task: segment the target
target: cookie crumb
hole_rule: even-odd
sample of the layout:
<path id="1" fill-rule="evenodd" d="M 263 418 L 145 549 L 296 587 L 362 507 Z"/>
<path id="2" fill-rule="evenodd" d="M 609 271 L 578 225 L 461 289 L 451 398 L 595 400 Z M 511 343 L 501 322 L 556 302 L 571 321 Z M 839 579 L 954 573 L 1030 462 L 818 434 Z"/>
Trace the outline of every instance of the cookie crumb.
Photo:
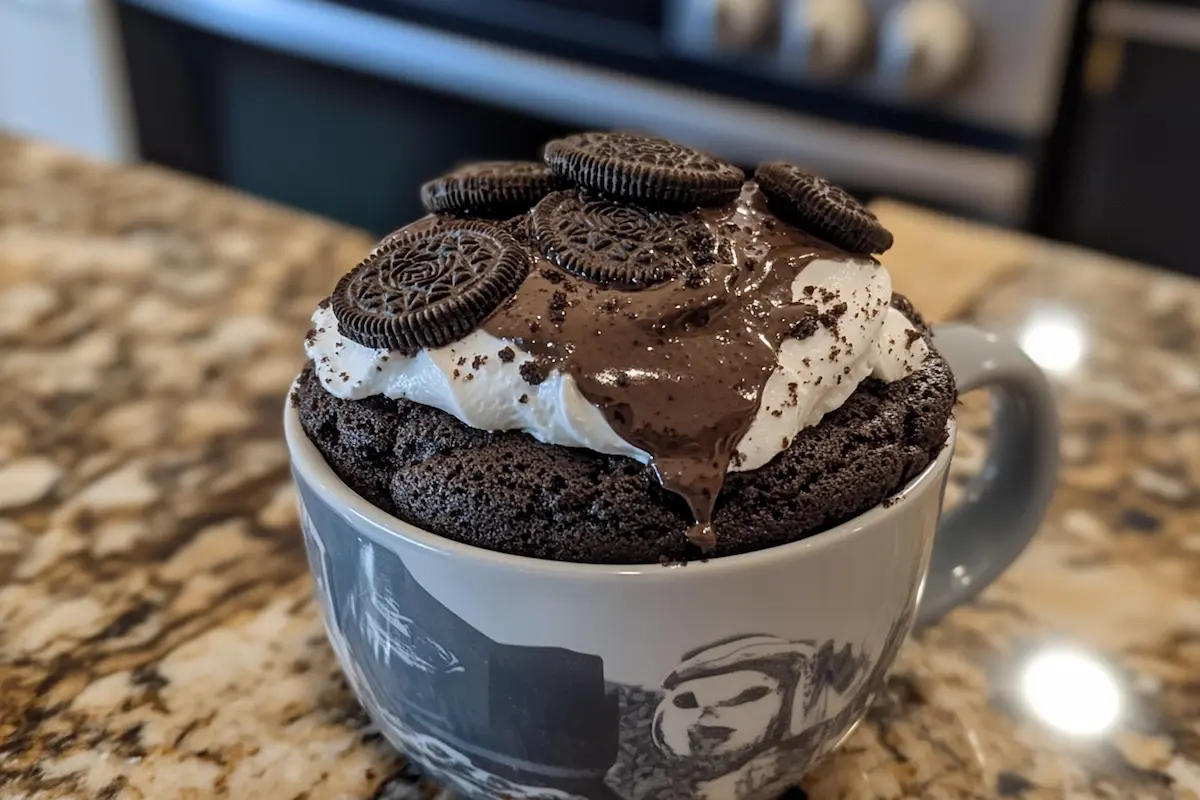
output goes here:
<path id="1" fill-rule="evenodd" d="M 520 375 L 528 384 L 536 386 L 543 382 L 547 376 L 543 367 L 534 361 L 529 361 L 522 364 L 519 369 Z"/>
<path id="2" fill-rule="evenodd" d="M 555 291 L 552 295 L 548 308 L 550 321 L 556 325 L 561 325 L 565 319 L 565 311 L 568 307 L 568 302 L 566 294 L 561 291 Z"/>
<path id="3" fill-rule="evenodd" d="M 801 321 L 794 325 L 789 335 L 794 338 L 800 340 L 806 339 L 816 332 L 818 325 L 818 320 L 816 316 L 809 314 L 804 317 Z"/>
<path id="4" fill-rule="evenodd" d="M 507 346 L 498 351 L 497 356 L 502 363 L 511 363 L 515 358 L 515 351 L 510 347 Z"/>

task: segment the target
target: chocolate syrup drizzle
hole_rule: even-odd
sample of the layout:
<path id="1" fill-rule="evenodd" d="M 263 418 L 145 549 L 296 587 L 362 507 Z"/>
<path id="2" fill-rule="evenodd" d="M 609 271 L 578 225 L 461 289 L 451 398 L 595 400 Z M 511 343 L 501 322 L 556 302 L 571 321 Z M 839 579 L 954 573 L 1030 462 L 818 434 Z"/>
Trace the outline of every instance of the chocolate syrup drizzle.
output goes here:
<path id="1" fill-rule="evenodd" d="M 695 212 L 708 234 L 679 245 L 691 248 L 697 269 L 636 292 L 601 286 L 576 277 L 551 264 L 533 247 L 532 271 L 515 295 L 481 324 L 491 335 L 514 341 L 535 358 L 542 375 L 554 368 L 571 374 L 585 398 L 601 409 L 609 424 L 626 441 L 652 455 L 652 466 L 663 486 L 686 500 L 694 520 L 687 537 L 707 552 L 717 543 L 711 520 L 715 502 L 738 444 L 757 416 L 764 387 L 777 365 L 777 352 L 784 339 L 803 328 L 816 311 L 812 305 L 793 302 L 792 286 L 807 264 L 817 259 L 847 260 L 856 257 L 772 216 L 758 187 L 748 181 L 737 201 Z M 528 380 L 538 381 L 538 369 L 524 371 Z"/>

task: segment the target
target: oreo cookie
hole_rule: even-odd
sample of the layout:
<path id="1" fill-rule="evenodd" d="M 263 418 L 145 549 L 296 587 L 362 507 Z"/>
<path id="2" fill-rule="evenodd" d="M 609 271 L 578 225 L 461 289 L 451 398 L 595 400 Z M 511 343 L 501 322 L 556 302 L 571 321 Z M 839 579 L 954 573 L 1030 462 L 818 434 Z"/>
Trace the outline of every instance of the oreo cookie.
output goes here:
<path id="1" fill-rule="evenodd" d="M 422 185 L 420 193 L 422 203 L 426 210 L 433 213 L 455 213 L 501 219 L 526 210 L 549 192 L 564 186 L 564 182 L 545 165 L 537 162 L 513 161 L 471 163 Z"/>
<path id="2" fill-rule="evenodd" d="M 693 214 L 651 210 L 640 206 L 619 203 L 577 191 L 563 191 L 547 195 L 532 211 L 532 224 L 535 244 L 549 260 L 563 269 L 598 283 L 633 289 L 646 287 L 688 272 L 696 266 L 695 241 L 710 241 L 702 222 Z"/>
<path id="3" fill-rule="evenodd" d="M 780 162 L 760 164 L 755 173 L 755 178 L 776 213 L 795 224 L 820 236 L 832 244 L 854 253 L 869 254 L 884 252 L 892 246 L 893 235 L 881 224 L 875 215 L 842 189 L 796 166 Z"/>
<path id="4" fill-rule="evenodd" d="M 502 228 L 481 220 L 433 218 L 420 221 L 389 235 L 368 257 L 340 280 L 329 300 L 343 335 L 368 347 L 392 349 L 409 356 L 422 349 L 444 346 L 462 338 L 518 289 L 530 267 L 526 251 Z"/>
<path id="5" fill-rule="evenodd" d="M 583 133 L 548 142 L 544 151 L 545 163 L 558 175 L 585 188 L 609 197 L 646 204 L 679 207 L 718 205 L 736 198 L 744 180 L 744 173 L 735 166 L 711 155 L 662 139 L 619 133 Z"/>

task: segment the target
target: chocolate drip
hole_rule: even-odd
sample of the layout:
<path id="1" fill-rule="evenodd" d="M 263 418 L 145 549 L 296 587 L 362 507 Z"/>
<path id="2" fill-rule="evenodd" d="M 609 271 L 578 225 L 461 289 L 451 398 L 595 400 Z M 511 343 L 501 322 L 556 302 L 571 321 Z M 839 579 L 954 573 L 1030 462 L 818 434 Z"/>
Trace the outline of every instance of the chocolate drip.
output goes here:
<path id="1" fill-rule="evenodd" d="M 696 524 L 687 531 L 689 538 L 706 552 L 716 546 L 711 513 L 738 444 L 756 417 L 766 383 L 777 365 L 777 352 L 785 337 L 806 330 L 816 309 L 793 301 L 792 284 L 807 264 L 819 258 L 848 259 L 855 257 L 771 216 L 760 190 L 748 182 L 738 199 L 722 207 L 699 210 L 697 231 L 708 231 L 678 245 L 688 249 L 696 268 L 665 282 L 635 292 L 600 286 L 566 273 L 535 253 L 532 270 L 514 297 L 484 321 L 483 328 L 496 336 L 515 341 L 538 361 L 540 375 L 554 368 L 572 375 L 585 398 L 599 408 L 620 437 L 651 455 L 652 465 L 663 486 L 686 500 Z"/>

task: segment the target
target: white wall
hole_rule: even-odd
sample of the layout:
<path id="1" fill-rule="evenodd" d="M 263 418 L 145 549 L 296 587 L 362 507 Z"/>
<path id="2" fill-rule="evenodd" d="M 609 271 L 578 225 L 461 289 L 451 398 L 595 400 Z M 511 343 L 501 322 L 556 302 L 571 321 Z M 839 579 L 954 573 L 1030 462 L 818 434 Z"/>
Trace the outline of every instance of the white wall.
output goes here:
<path id="1" fill-rule="evenodd" d="M 0 128 L 17 134 L 49 141 L 100 159 L 116 161 L 132 160 L 136 154 L 122 61 L 118 47 L 112 0 L 0 0 Z"/>

